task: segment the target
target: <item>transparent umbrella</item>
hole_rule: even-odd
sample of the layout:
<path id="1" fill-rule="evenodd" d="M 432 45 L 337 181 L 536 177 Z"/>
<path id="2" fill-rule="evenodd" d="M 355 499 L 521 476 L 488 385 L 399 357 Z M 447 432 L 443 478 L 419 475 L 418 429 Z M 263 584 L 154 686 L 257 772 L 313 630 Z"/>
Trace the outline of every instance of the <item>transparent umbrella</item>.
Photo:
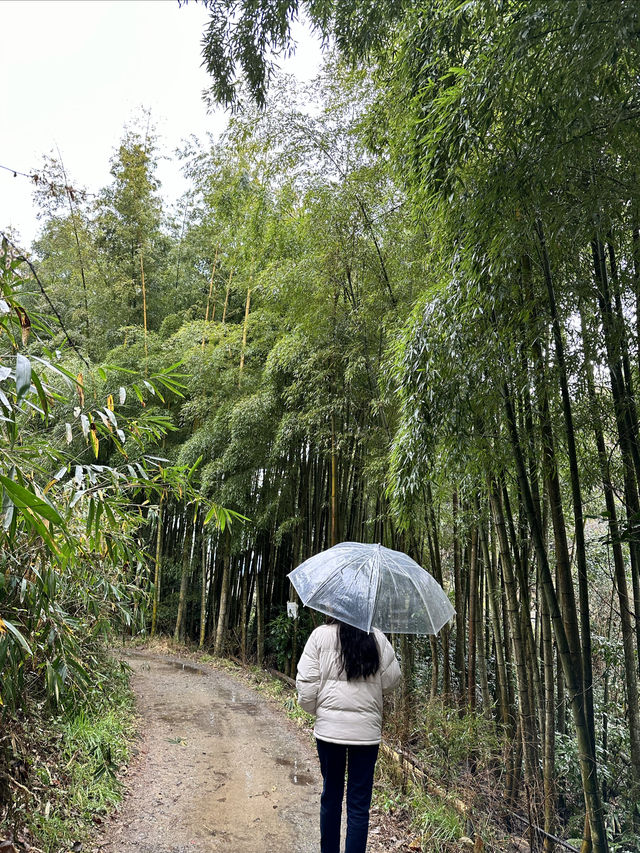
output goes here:
<path id="1" fill-rule="evenodd" d="M 304 605 L 368 632 L 374 627 L 390 633 L 435 634 L 451 619 L 455 611 L 442 588 L 433 577 L 406 554 L 375 544 L 343 542 L 306 560 L 288 575 Z"/>

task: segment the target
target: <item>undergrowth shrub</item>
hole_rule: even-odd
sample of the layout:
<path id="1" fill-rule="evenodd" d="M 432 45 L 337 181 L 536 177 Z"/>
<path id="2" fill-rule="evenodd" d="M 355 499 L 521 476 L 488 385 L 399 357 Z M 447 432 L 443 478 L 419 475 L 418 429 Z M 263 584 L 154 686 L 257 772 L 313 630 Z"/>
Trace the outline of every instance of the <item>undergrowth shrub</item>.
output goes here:
<path id="1" fill-rule="evenodd" d="M 49 853 L 69 848 L 86 837 L 91 827 L 101 823 L 105 816 L 122 797 L 122 782 L 117 777 L 130 758 L 134 734 L 133 697 L 128 681 L 129 667 L 102 651 L 95 656 L 98 669 L 82 703 L 54 713 L 45 701 L 32 706 L 29 714 L 6 714 L 0 746 L 0 787 L 10 790 L 11 796 L 0 798 L 0 837 L 13 838 L 19 847 L 28 845 Z"/>
<path id="2" fill-rule="evenodd" d="M 476 773 L 491 766 L 501 751 L 501 745 L 494 722 L 481 714 L 468 711 L 461 715 L 458 708 L 448 706 L 437 700 L 419 705 L 416 710 L 417 723 L 416 730 L 416 753 L 423 764 L 428 768 L 434 779 L 442 783 L 452 782 L 459 776 L 460 772 L 472 766 Z"/>

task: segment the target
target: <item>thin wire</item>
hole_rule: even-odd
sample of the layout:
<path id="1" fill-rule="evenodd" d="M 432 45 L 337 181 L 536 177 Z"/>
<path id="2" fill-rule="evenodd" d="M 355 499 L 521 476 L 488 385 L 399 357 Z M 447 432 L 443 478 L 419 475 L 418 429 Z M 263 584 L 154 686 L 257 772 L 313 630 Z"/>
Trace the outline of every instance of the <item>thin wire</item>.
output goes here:
<path id="1" fill-rule="evenodd" d="M 35 181 L 39 177 L 35 174 L 28 174 L 23 172 L 19 170 L 4 166 L 4 165 L 0 164 L 0 169 L 8 171 L 12 173 L 15 178 L 19 175 L 30 179 Z"/>
<path id="2" fill-rule="evenodd" d="M 53 182 L 44 180 L 38 172 L 34 172 L 30 174 L 24 172 L 20 170 L 16 169 L 0 164 L 0 169 L 4 170 L 11 173 L 15 177 L 19 176 L 26 177 L 36 185 L 40 184 L 52 186 L 55 186 Z M 62 188 L 65 192 L 72 191 L 76 192 L 84 198 L 97 198 L 100 194 L 89 192 L 83 189 L 75 191 L 73 187 L 66 186 Z"/>
<path id="3" fill-rule="evenodd" d="M 61 317 L 58 311 L 48 295 L 32 263 L 20 249 L 11 240 L 5 233 L 0 231 L 0 235 L 18 254 L 17 259 L 22 262 L 26 263 L 39 286 L 42 294 L 55 314 L 62 330 L 69 344 L 86 366 L 89 367 L 89 363 L 82 354 L 70 336 L 65 327 Z"/>

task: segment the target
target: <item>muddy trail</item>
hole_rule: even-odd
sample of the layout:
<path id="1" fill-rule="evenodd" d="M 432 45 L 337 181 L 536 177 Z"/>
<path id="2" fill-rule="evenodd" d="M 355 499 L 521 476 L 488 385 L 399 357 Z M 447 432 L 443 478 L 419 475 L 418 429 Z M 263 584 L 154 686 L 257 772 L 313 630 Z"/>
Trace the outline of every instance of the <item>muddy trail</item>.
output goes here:
<path id="1" fill-rule="evenodd" d="M 319 849 L 318 821 L 321 780 L 312 740 L 274 704 L 235 677 L 214 668 L 147 653 L 130 653 L 125 657 L 133 670 L 132 683 L 137 699 L 141 740 L 138 756 L 128 772 L 126 797 L 94 842 L 93 851 L 125 853 L 219 853 L 283 853 L 316 853 Z M 386 849 L 377 842 L 374 816 L 369 851 L 373 853 Z"/>

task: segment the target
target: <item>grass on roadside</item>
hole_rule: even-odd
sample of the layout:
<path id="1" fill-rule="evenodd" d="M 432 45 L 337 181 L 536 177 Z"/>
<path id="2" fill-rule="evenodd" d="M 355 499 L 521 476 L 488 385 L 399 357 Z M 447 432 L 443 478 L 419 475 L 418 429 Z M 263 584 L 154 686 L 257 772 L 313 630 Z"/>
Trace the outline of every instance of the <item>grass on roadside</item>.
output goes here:
<path id="1" fill-rule="evenodd" d="M 101 684 L 90 691 L 83 706 L 65 714 L 51 715 L 42 707 L 27 719 L 4 720 L 4 726 L 13 733 L 5 750 L 8 772 L 22 787 L 15 786 L 14 806 L 0 822 L 0 837 L 12 838 L 18 850 L 29 845 L 46 853 L 57 853 L 85 840 L 92 828 L 99 824 L 121 799 L 123 786 L 117 775 L 128 762 L 135 729 L 132 692 L 129 687 L 127 668 L 116 661 L 111 661 Z"/>
<path id="2" fill-rule="evenodd" d="M 413 836 L 411 849 L 433 853 L 451 853 L 460 849 L 458 841 L 465 834 L 463 820 L 452 805 L 441 798 L 433 796 L 421 787 L 404 778 L 399 768 L 382 753 L 376 766 L 376 783 L 374 789 L 373 805 L 383 814 L 393 815 L 406 827 L 406 831 Z"/>
<path id="3" fill-rule="evenodd" d="M 257 667 L 247 667 L 247 674 L 251 684 L 261 693 L 281 704 L 288 717 L 296 722 L 302 727 L 312 728 L 314 718 L 300 707 L 296 700 L 295 690 L 276 677 Z"/>

